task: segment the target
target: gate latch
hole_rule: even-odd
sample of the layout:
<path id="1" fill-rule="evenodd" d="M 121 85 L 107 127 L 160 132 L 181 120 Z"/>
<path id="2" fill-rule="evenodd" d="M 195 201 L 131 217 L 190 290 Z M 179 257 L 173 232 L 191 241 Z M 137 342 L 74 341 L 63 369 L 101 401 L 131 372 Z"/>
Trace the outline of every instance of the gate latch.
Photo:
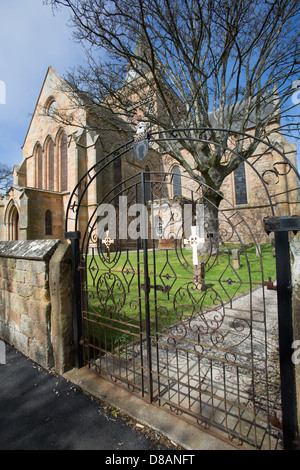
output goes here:
<path id="1" fill-rule="evenodd" d="M 170 285 L 163 286 L 161 285 L 155 285 L 157 286 L 150 285 L 150 279 L 148 276 L 148 292 L 150 292 L 151 288 L 164 293 L 168 293 L 170 291 L 171 287 Z M 145 290 L 145 284 L 141 284 L 141 289 L 144 290 Z"/>
<path id="2" fill-rule="evenodd" d="M 263 283 L 264 284 L 262 285 L 267 287 L 267 290 L 277 290 L 277 286 L 275 285 L 274 284 L 272 280 L 271 281 L 271 277 L 269 277 L 268 280 Z"/>

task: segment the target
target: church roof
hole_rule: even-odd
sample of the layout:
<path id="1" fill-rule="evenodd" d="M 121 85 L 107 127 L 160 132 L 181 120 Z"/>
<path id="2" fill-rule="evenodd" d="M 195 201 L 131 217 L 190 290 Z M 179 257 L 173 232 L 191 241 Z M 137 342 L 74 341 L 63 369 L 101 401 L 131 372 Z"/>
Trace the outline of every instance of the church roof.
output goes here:
<path id="1" fill-rule="evenodd" d="M 53 73 L 58 79 L 62 81 L 63 80 L 62 78 L 54 68 L 54 67 L 50 65 L 47 70 L 41 89 L 37 100 L 35 106 L 28 128 L 24 141 L 24 142 L 21 148 L 23 149 L 32 125 L 32 123 L 36 114 L 41 98 L 46 82 L 50 74 Z"/>
<path id="2" fill-rule="evenodd" d="M 230 129 L 233 131 L 241 130 L 240 125 L 241 120 L 243 120 L 245 111 L 246 112 L 247 124 L 246 128 L 249 129 L 256 126 L 258 117 L 257 114 L 259 109 L 260 114 L 259 119 L 263 122 L 269 122 L 274 121 L 280 117 L 280 111 L 278 103 L 278 99 L 276 91 L 266 93 L 262 96 L 257 106 L 255 104 L 255 100 L 254 98 L 249 111 L 245 110 L 246 105 L 245 100 L 242 100 L 233 105 L 227 106 L 224 112 L 225 117 L 224 122 L 230 122 Z M 210 123 L 213 128 L 218 128 L 220 125 L 220 109 L 210 112 L 208 116 Z"/>

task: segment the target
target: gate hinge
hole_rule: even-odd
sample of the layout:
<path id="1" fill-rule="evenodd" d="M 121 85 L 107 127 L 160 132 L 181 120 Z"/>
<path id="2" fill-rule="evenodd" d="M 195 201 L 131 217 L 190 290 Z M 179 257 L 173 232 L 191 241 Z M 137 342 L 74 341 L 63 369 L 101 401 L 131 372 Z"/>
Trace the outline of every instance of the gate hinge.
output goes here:
<path id="1" fill-rule="evenodd" d="M 81 232 L 79 231 L 75 231 L 71 232 L 65 232 L 65 239 L 70 239 L 68 240 L 76 239 L 80 239 L 81 237 Z"/>
<path id="2" fill-rule="evenodd" d="M 151 289 L 155 289 L 156 291 L 160 291 L 164 293 L 168 293 L 170 291 L 171 287 L 172 286 L 167 285 L 165 286 L 159 285 L 155 285 L 155 286 L 150 284 L 150 278 L 148 278 L 148 281 L 147 286 L 149 293 Z M 144 290 L 145 290 L 145 284 L 141 284 L 141 289 Z"/>
<path id="3" fill-rule="evenodd" d="M 264 221 L 264 228 L 268 235 L 272 232 L 283 232 L 292 231 L 295 235 L 300 229 L 300 216 L 285 216 L 277 217 L 273 216 L 271 217 L 265 217 L 263 221 Z"/>

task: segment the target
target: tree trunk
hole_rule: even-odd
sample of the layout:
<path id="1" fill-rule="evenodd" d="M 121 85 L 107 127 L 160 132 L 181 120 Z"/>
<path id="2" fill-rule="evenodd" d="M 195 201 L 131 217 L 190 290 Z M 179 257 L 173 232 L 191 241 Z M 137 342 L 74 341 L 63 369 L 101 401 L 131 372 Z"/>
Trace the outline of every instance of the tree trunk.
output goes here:
<path id="1" fill-rule="evenodd" d="M 220 242 L 221 242 L 219 230 L 219 206 L 222 199 L 221 195 L 220 195 L 211 189 L 205 195 L 206 199 L 204 202 L 204 226 L 205 232 L 206 242 L 201 251 L 204 254 L 215 254 L 218 250 Z"/>

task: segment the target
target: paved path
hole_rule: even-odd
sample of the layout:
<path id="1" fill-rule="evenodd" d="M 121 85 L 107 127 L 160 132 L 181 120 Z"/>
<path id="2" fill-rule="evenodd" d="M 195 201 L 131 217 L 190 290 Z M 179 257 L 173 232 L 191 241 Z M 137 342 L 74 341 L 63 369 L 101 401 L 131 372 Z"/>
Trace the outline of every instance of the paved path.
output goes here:
<path id="1" fill-rule="evenodd" d="M 6 364 L 0 365 L 0 450 L 147 450 L 167 449 L 167 447 L 154 440 L 120 416 L 114 416 L 104 404 L 94 399 L 70 382 L 55 374 L 46 371 L 17 351 L 7 346 L 6 351 Z"/>
<path id="2" fill-rule="evenodd" d="M 151 433 L 146 434 L 131 425 L 119 413 L 115 417 L 111 412 L 111 408 L 105 407 L 104 403 L 86 394 L 72 382 L 55 374 L 49 373 L 14 349 L 7 347 L 6 365 L 0 365 L 0 450 L 109 450 L 141 450 L 150 451 L 167 449 L 166 441 L 153 441 L 150 437 Z M 266 308 L 268 328 L 271 332 L 276 325 L 276 314 L 276 293 L 267 290 L 266 295 L 267 304 Z M 247 296 L 244 296 L 235 302 L 234 309 L 240 309 L 239 302 L 245 309 Z M 254 294 L 254 303 L 259 306 L 261 302 L 261 294 L 258 289 Z M 255 335 L 256 345 L 264 344 L 261 337 L 261 333 L 258 328 Z M 202 435 L 198 440 L 203 448 L 207 448 L 207 443 L 201 443 L 204 439 Z M 252 313 L 259 315 L 258 309 L 254 308 Z M 116 392 L 119 399 L 121 392 Z M 173 438 L 177 443 L 182 441 Z M 199 448 L 194 446 L 184 448 Z M 126 410 L 118 405 L 117 408 Z"/>
<path id="3" fill-rule="evenodd" d="M 277 336 L 277 291 L 259 287 L 223 306 L 218 305 L 213 309 L 205 311 L 169 328 L 151 347 L 153 396 L 161 398 L 166 409 L 173 407 L 173 411 L 178 410 L 178 414 L 189 413 L 189 420 L 194 419 L 195 427 L 201 416 L 205 426 L 215 427 L 224 438 L 231 434 L 242 437 L 244 441 L 258 447 L 276 449 L 282 434 L 269 426 L 270 419 L 274 420 L 280 411 L 280 390 L 278 362 L 276 358 Z M 96 358 L 94 365 L 108 376 L 114 376 L 117 382 L 134 384 L 137 391 L 143 387 L 148 394 L 148 381 L 147 368 L 142 369 L 140 364 L 147 364 L 148 353 L 146 341 L 141 344 L 136 342 L 128 344 L 118 358 L 116 354 Z"/>

